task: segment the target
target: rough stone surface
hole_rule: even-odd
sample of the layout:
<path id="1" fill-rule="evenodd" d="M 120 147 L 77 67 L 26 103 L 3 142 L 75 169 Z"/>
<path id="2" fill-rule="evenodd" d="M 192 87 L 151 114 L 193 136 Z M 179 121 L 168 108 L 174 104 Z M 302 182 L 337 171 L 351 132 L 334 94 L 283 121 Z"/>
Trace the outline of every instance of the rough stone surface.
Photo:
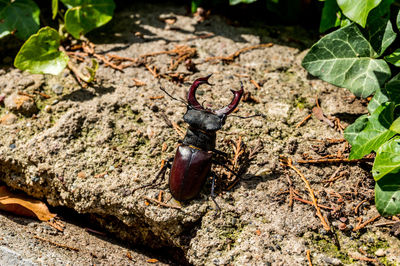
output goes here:
<path id="1" fill-rule="evenodd" d="M 13 69 L 6 69 L 0 80 L 8 99 L 16 88 L 30 94 L 38 88 L 52 97 L 46 99 L 37 95 L 34 102 L 40 110 L 34 118 L 22 117 L 14 124 L 0 127 L 0 180 L 13 188 L 45 200 L 52 206 L 64 206 L 81 213 L 94 215 L 105 228 L 123 239 L 155 248 L 166 246 L 181 250 L 185 260 L 196 265 L 259 265 L 263 263 L 278 265 L 305 265 L 307 248 L 322 265 L 325 257 L 340 259 L 337 254 L 328 254 L 321 243 L 325 234 L 317 232 L 321 226 L 313 208 L 296 202 L 292 208 L 287 208 L 286 195 L 278 194 L 288 189 L 288 176 L 304 198 L 309 197 L 300 178 L 280 166 L 279 156 L 284 155 L 299 159 L 306 153 L 315 156 L 336 152 L 340 148 L 320 145 L 316 141 L 331 138 L 338 139 L 344 136 L 314 117 L 300 127 L 295 127 L 311 110 L 318 95 L 323 110 L 330 116 L 340 117 L 345 126 L 366 110 L 365 105 L 359 100 L 345 101 L 352 97 L 348 91 L 308 77 L 300 62 L 306 53 L 301 47 L 308 47 L 314 42 L 302 28 L 279 28 L 279 38 L 270 37 L 273 28 L 256 29 L 230 26 L 220 17 L 212 16 L 203 23 L 185 15 L 184 8 L 167 5 L 161 9 L 151 4 L 133 6 L 117 13 L 111 22 L 88 37 L 96 42 L 96 52 L 136 58 L 143 54 L 174 49 L 178 44 L 196 48 L 197 55 L 193 60 L 199 72 L 187 76 L 185 83 L 173 83 L 161 78 L 161 85 L 176 98 L 184 97 L 193 79 L 212 73 L 212 87 L 202 86 L 199 90 L 198 100 L 216 108 L 227 104 L 231 99 L 230 89 L 239 89 L 240 82 L 259 102 L 241 102 L 237 114 L 243 116 L 261 113 L 266 115 L 244 120 L 231 115 L 217 137 L 217 148 L 233 156 L 232 143 L 241 135 L 249 151 L 261 140 L 264 147 L 251 162 L 239 183 L 230 190 L 223 189 L 222 181 L 217 182 L 218 202 L 222 210 L 216 217 L 213 202 L 209 200 L 210 182 L 196 199 L 183 203 L 180 210 L 147 203 L 143 196 L 157 198 L 160 190 L 164 191 L 164 200 L 170 205 L 179 205 L 171 197 L 167 187 L 167 176 L 154 188 L 134 189 L 153 182 L 162 160 L 173 157 L 180 136 L 165 122 L 165 117 L 184 128 L 183 117 L 186 107 L 168 97 L 159 88 L 159 81 L 143 66 L 125 68 L 123 72 L 100 65 L 94 85 L 82 89 L 68 71 L 56 77 L 47 76 L 43 78 Z M 362 181 L 368 189 L 373 188 L 368 172 L 363 165 L 343 166 L 350 173 L 327 189 L 322 181 L 330 177 L 337 168 L 336 164 L 319 166 L 298 166 L 306 175 L 316 192 L 322 194 L 349 191 Z M 273 47 L 251 50 L 242 54 L 231 63 L 205 62 L 206 57 L 231 54 L 244 47 L 269 42 L 273 43 Z M 147 63 L 162 73 L 170 73 L 171 55 L 162 54 L 151 58 Z M 344 247 L 357 247 L 350 231 L 338 233 Z M 158 19 L 160 15 L 173 13 L 178 18 L 173 28 Z M 399 247 L 399 240 L 387 234 L 381 234 L 380 241 Z M 376 210 L 367 204 L 362 210 L 363 215 L 370 218 L 376 215 Z M 62 95 L 54 91 L 54 84 L 63 85 Z M 397 261 L 399 256 L 392 253 L 385 258 L 390 261 Z M 333 221 L 340 218 L 327 211 L 323 211 Z M 188 73 L 183 64 L 178 67 L 177 72 Z M 142 81 L 145 86 L 136 86 L 132 78 Z M 0 113 L 13 110 L 7 103 Z M 354 202 L 345 215 L 353 214 L 352 208 L 359 202 Z M 325 203 L 336 207 L 341 205 L 335 201 Z M 258 90 L 250 80 L 258 82 L 261 86 Z M 356 224 L 357 220 L 351 217 L 349 224 Z M 21 80 L 14 86 L 9 80 Z M 198 37 L 209 34 L 207 38 Z"/>

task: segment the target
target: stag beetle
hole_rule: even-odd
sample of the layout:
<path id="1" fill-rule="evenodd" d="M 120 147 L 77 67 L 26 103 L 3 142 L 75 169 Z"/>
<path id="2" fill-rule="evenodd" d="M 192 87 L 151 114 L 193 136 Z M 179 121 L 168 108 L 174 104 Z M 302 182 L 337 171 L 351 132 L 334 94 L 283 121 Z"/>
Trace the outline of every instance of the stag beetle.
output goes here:
<path id="1" fill-rule="evenodd" d="M 202 84 L 212 85 L 208 81 L 211 75 L 196 79 L 191 86 L 187 98 L 187 110 L 183 118 L 185 122 L 189 125 L 185 137 L 177 149 L 171 168 L 169 180 L 169 188 L 172 195 L 176 200 L 181 201 L 192 199 L 197 196 L 204 185 L 211 170 L 211 164 L 216 161 L 213 160 L 213 154 L 225 154 L 215 149 L 216 143 L 216 131 L 220 130 L 225 123 L 227 117 L 238 105 L 244 92 L 242 83 L 240 91 L 235 91 L 231 90 L 234 95 L 233 99 L 230 104 L 218 110 L 213 110 L 203 107 L 196 99 L 195 94 L 198 87 Z M 211 196 L 218 210 L 220 209 L 214 198 L 215 174 L 213 177 Z M 164 90 L 170 97 L 173 97 Z"/>

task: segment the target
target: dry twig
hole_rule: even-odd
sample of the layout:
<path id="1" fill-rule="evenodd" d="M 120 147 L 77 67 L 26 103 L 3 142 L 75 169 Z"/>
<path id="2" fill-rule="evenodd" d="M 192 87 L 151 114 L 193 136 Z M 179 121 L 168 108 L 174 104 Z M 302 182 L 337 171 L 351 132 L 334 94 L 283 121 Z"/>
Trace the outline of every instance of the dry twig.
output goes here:
<path id="1" fill-rule="evenodd" d="M 373 222 L 381 217 L 382 216 L 378 214 L 378 215 L 372 218 L 361 224 L 358 224 L 353 230 L 353 231 L 357 231 L 363 228 L 367 225 Z"/>
<path id="2" fill-rule="evenodd" d="M 312 266 L 312 264 L 310 250 L 306 250 L 306 253 L 309 266 Z"/>
<path id="3" fill-rule="evenodd" d="M 311 118 L 312 114 L 307 115 L 302 121 L 301 121 L 296 125 L 296 129 L 303 125 L 307 120 Z"/>
<path id="4" fill-rule="evenodd" d="M 124 73 L 123 68 L 122 66 L 118 66 L 116 65 L 110 61 L 104 56 L 99 54 L 93 54 L 94 57 L 102 61 L 105 65 L 120 71 Z"/>
<path id="5" fill-rule="evenodd" d="M 323 226 L 326 231 L 331 231 L 330 224 L 329 226 L 328 222 L 322 214 L 318 205 L 317 200 L 317 199 L 314 194 L 313 190 L 310 185 L 310 184 L 303 174 L 292 164 L 292 162 L 291 158 L 289 158 L 281 157 L 280 160 L 283 164 L 287 166 L 296 172 L 301 178 L 304 182 L 309 192 L 310 197 L 316 210 L 316 214 L 319 218 L 320 219 Z"/>
<path id="6" fill-rule="evenodd" d="M 355 214 L 358 214 L 359 207 L 364 203 L 368 201 L 365 199 L 364 200 L 357 204 L 357 205 L 354 210 Z"/>
<path id="7" fill-rule="evenodd" d="M 179 206 L 177 206 L 166 204 L 156 199 L 151 198 L 146 196 L 143 196 L 144 199 L 148 201 L 152 202 L 164 207 L 172 208 L 177 209 L 181 209 L 181 207 Z"/>
<path id="8" fill-rule="evenodd" d="M 294 196 L 293 199 L 307 204 L 312 205 L 313 205 L 313 202 L 306 200 L 303 199 L 299 197 Z M 334 210 L 334 208 L 326 206 L 321 204 L 317 204 L 317 206 L 321 208 L 330 210 Z"/>
<path id="9" fill-rule="evenodd" d="M 139 87 L 142 86 L 146 86 L 147 84 L 146 83 L 139 80 L 140 79 L 133 78 L 131 79 L 136 83 L 134 85 Z"/>
<path id="10" fill-rule="evenodd" d="M 356 260 L 366 261 L 369 262 L 377 263 L 379 262 L 375 259 L 370 258 L 366 257 L 357 256 L 350 254 L 348 254 L 350 257 Z"/>
<path id="11" fill-rule="evenodd" d="M 259 91 L 261 89 L 260 85 L 254 80 L 252 79 L 250 79 L 250 81 Z"/>
<path id="12" fill-rule="evenodd" d="M 64 248 L 75 251 L 79 251 L 79 249 L 77 248 L 68 246 L 63 244 L 57 243 L 52 241 L 38 236 L 34 236 L 35 238 L 45 242 L 47 242 L 58 247 Z"/>
<path id="13" fill-rule="evenodd" d="M 273 46 L 273 43 L 267 43 L 265 44 L 261 44 L 243 48 L 228 56 L 218 56 L 206 58 L 205 61 L 206 62 L 217 60 L 221 60 L 227 62 L 232 62 L 236 58 L 242 53 L 252 50 L 256 49 L 269 47 Z"/>

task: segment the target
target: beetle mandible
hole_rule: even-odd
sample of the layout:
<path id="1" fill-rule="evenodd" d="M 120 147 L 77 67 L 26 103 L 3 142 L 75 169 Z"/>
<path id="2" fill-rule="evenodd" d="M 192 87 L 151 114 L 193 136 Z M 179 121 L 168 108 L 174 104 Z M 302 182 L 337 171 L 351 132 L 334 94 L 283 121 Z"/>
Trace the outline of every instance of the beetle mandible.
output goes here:
<path id="1" fill-rule="evenodd" d="M 198 87 L 203 84 L 212 85 L 208 81 L 211 75 L 196 79 L 190 87 L 187 98 L 187 110 L 183 118 L 189 126 L 182 142 L 177 148 L 170 173 L 169 182 L 169 188 L 172 195 L 176 200 L 181 201 L 192 199 L 197 196 L 204 185 L 211 170 L 211 165 L 213 161 L 213 154 L 225 154 L 215 149 L 216 143 L 216 131 L 220 130 L 225 123 L 228 115 L 235 110 L 239 103 L 244 92 L 242 83 L 240 90 L 236 91 L 231 90 L 234 96 L 230 104 L 218 110 L 213 110 L 203 107 L 197 100 L 195 95 Z M 213 177 L 211 196 L 218 210 L 220 209 L 214 198 L 214 194 L 215 174 Z"/>

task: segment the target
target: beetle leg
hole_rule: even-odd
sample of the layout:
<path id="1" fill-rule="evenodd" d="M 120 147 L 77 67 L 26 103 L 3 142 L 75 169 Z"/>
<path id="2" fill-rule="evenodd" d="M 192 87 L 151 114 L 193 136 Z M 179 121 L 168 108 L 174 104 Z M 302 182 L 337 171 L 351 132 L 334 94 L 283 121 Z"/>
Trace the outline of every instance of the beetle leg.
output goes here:
<path id="1" fill-rule="evenodd" d="M 165 164 L 159 171 L 153 181 L 149 184 L 144 185 L 137 188 L 133 189 L 132 193 L 133 193 L 137 190 L 142 189 L 148 187 L 153 187 L 157 185 L 156 181 L 157 182 L 159 178 L 164 176 L 167 168 L 171 168 L 171 162 L 172 162 L 174 158 L 173 157 L 169 159 L 168 159 Z"/>
<path id="2" fill-rule="evenodd" d="M 211 151 L 219 155 L 226 157 L 228 157 L 228 154 L 222 151 L 215 149 L 214 149 Z"/>
<path id="3" fill-rule="evenodd" d="M 213 176 L 211 190 L 211 197 L 216 206 L 216 214 L 220 212 L 221 210 L 221 209 L 215 199 L 215 197 L 216 197 L 214 192 L 215 190 L 215 181 L 216 177 L 215 173 L 212 173 Z"/>
<path id="4" fill-rule="evenodd" d="M 216 160 L 212 160 L 212 163 L 219 165 L 223 167 L 231 173 L 237 177 L 239 177 L 239 173 L 237 173 L 232 170 L 228 167 L 222 162 L 220 162 Z"/>

